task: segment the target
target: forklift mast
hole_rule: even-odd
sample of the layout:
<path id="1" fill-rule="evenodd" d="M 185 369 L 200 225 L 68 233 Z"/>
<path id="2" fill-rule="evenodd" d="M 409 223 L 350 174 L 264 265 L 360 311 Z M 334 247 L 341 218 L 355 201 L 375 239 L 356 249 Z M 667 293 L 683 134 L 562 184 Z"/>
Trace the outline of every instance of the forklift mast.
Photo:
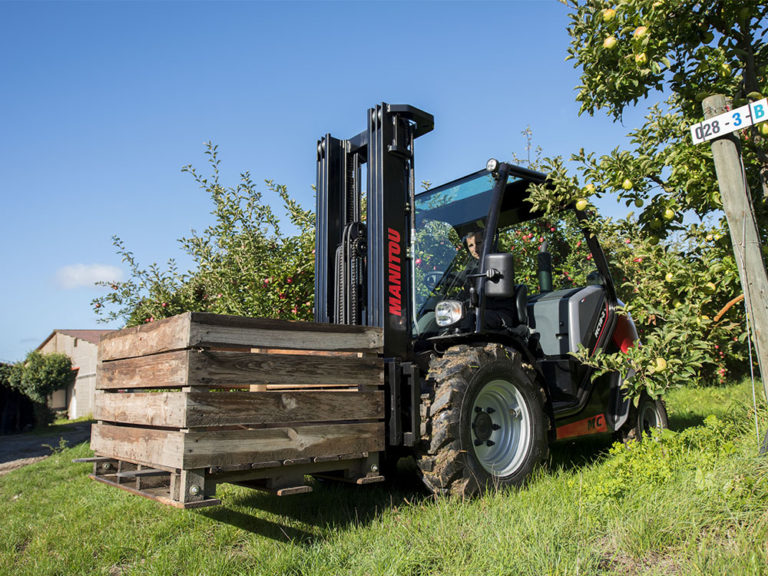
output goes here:
<path id="1" fill-rule="evenodd" d="M 413 224 L 412 207 L 415 190 L 414 173 L 414 139 L 434 129 L 433 116 L 414 107 L 382 103 L 368 110 L 366 130 L 349 139 L 337 139 L 328 134 L 318 142 L 315 277 L 315 321 L 336 324 L 376 326 L 384 330 L 384 357 L 404 357 L 409 349 L 411 330 L 410 264 L 408 254 Z"/>

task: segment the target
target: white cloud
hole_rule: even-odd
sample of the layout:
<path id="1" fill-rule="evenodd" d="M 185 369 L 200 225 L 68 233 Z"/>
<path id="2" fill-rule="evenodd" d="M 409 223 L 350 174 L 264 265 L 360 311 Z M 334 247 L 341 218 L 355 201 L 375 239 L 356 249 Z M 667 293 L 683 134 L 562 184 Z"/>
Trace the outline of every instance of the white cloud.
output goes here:
<path id="1" fill-rule="evenodd" d="M 56 280 L 58 287 L 66 289 L 72 289 L 82 287 L 93 287 L 97 281 L 121 281 L 123 278 L 123 270 L 114 266 L 99 264 L 75 264 L 62 267 L 56 272 Z"/>

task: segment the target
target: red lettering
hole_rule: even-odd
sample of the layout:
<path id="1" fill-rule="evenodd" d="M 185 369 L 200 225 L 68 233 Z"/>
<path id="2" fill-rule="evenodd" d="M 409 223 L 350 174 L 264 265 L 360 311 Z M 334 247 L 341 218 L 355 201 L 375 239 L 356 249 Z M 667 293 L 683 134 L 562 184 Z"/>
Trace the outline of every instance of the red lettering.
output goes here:
<path id="1" fill-rule="evenodd" d="M 390 269 L 393 264 L 399 264 L 400 260 L 400 246 L 397 242 L 390 241 L 388 246 Z"/>
<path id="2" fill-rule="evenodd" d="M 402 294 L 401 289 L 402 285 L 402 281 L 400 233 L 392 228 L 388 228 L 388 243 L 387 250 L 388 254 L 389 310 L 390 314 L 398 316 L 402 316 Z"/>
<path id="3" fill-rule="evenodd" d="M 556 429 L 557 439 L 574 437 L 607 431 L 608 429 L 604 414 L 600 414 L 595 416 L 564 425 L 560 426 Z"/>

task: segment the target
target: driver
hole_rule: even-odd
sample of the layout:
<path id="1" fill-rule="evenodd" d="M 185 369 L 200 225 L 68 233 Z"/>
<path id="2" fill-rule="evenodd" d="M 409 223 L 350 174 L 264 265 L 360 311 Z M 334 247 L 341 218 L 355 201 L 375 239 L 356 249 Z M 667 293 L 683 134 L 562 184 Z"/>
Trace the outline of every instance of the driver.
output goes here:
<path id="1" fill-rule="evenodd" d="M 486 233 L 482 222 L 476 222 L 472 229 L 464 236 L 463 241 L 470 255 L 461 274 L 464 294 L 468 294 L 474 280 L 473 275 L 480 273 L 480 265 Z M 509 310 L 514 306 L 512 299 L 502 299 L 486 300 L 485 317 L 486 326 L 491 329 L 499 330 L 514 327 L 513 317 Z M 473 317 L 469 316 L 464 321 L 471 322 Z"/>
<path id="2" fill-rule="evenodd" d="M 472 284 L 472 279 L 468 276 L 479 273 L 480 260 L 482 253 L 485 233 L 483 221 L 476 221 L 462 239 L 462 242 L 468 253 L 463 269 L 456 273 L 455 278 L 451 283 L 462 295 L 454 294 L 454 296 L 463 299 L 468 297 L 469 291 Z M 417 323 L 417 329 L 419 333 L 436 331 L 437 327 L 434 320 L 434 312 L 430 311 L 423 315 Z"/>
<path id="3" fill-rule="evenodd" d="M 483 231 L 479 228 L 468 233 L 464 238 L 464 242 L 470 254 L 475 260 L 479 260 L 482 254 L 483 240 Z"/>

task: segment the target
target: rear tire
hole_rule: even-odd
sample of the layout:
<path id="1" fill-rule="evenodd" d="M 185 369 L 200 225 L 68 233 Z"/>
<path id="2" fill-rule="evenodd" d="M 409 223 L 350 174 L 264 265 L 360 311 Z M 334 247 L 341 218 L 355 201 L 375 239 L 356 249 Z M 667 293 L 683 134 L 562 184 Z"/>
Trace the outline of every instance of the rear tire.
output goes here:
<path id="1" fill-rule="evenodd" d="M 523 368 L 519 352 L 498 344 L 489 344 L 483 347 L 457 346 L 450 349 L 441 357 L 432 360 L 428 376 L 433 391 L 425 398 L 426 421 L 418 462 L 424 484 L 434 493 L 469 496 L 487 489 L 508 485 L 521 485 L 538 463 L 545 459 L 548 452 L 547 436 L 548 420 L 544 411 L 545 395 L 533 376 L 532 368 Z"/>
<path id="2" fill-rule="evenodd" d="M 627 422 L 618 432 L 618 436 L 621 441 L 626 442 L 634 439 L 641 440 L 644 435 L 650 435 L 653 429 L 664 429 L 668 428 L 668 417 L 663 400 L 651 398 L 646 392 L 642 392 L 637 407 L 631 402 L 629 417 Z"/>

